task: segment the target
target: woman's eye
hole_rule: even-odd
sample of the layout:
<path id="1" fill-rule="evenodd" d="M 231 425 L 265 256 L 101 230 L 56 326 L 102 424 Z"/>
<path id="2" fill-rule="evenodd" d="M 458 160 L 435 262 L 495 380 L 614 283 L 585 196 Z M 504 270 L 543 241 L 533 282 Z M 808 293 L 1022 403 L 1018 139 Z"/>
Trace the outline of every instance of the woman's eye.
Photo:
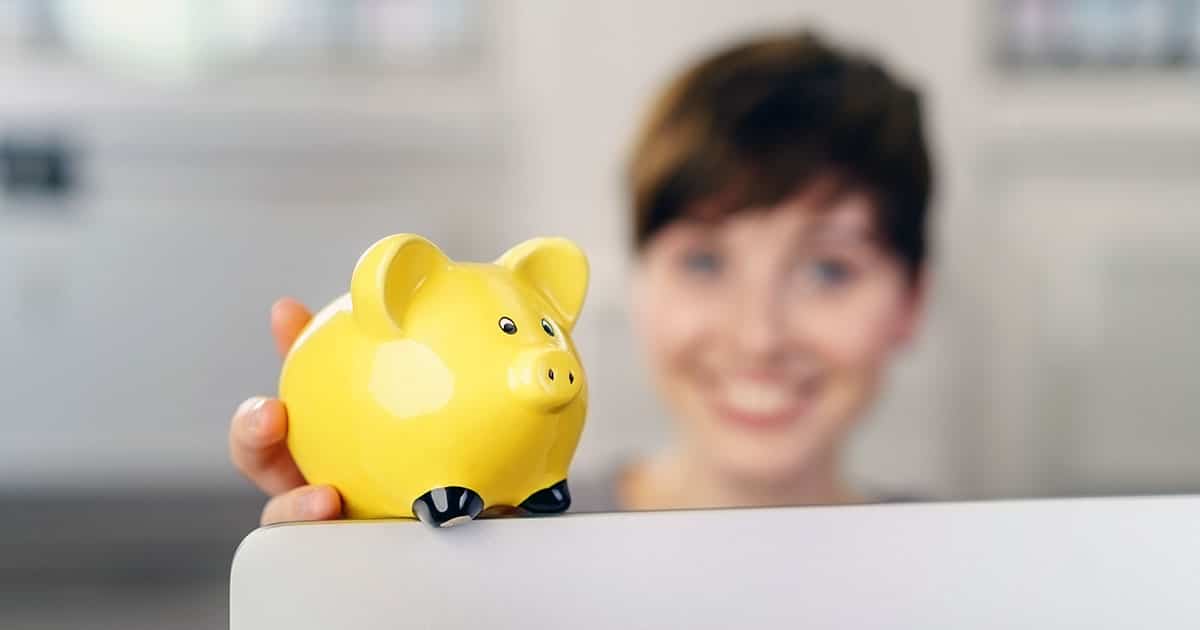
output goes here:
<path id="1" fill-rule="evenodd" d="M 499 328 L 505 333 L 511 335 L 517 333 L 517 327 L 514 321 L 508 317 L 505 316 L 500 318 L 498 322 Z"/>
<path id="2" fill-rule="evenodd" d="M 553 327 L 544 317 L 541 321 L 542 328 L 546 334 L 552 337 L 556 335 Z"/>
<path id="3" fill-rule="evenodd" d="M 717 253 L 702 251 L 686 253 L 683 260 L 683 265 L 687 271 L 703 274 L 714 274 L 720 272 L 722 265 L 722 259 Z"/>
<path id="4" fill-rule="evenodd" d="M 848 283 L 853 277 L 853 271 L 849 265 L 841 261 L 829 259 L 810 261 L 807 272 L 818 285 L 825 287 L 837 287 Z"/>

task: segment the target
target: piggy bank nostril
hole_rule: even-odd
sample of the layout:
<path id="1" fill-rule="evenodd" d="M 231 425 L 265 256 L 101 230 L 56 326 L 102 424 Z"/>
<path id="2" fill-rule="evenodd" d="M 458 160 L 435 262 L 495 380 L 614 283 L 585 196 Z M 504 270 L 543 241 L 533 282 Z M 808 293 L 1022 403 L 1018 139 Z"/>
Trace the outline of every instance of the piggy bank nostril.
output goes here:
<path id="1" fill-rule="evenodd" d="M 552 381 L 553 381 L 555 377 L 554 371 L 555 370 L 552 369 L 548 370 L 548 378 Z"/>
<path id="2" fill-rule="evenodd" d="M 569 380 L 569 383 L 573 384 L 574 380 L 574 378 L 573 373 L 569 372 L 568 376 Z"/>

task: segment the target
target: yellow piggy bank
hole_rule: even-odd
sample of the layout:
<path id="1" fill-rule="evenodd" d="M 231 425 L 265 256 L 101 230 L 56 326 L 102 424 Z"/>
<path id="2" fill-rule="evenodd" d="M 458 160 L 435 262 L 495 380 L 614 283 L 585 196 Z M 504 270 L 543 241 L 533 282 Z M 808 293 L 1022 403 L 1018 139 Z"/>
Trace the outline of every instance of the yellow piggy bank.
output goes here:
<path id="1" fill-rule="evenodd" d="M 585 298 L 588 275 L 587 259 L 576 245 L 564 239 L 534 239 L 518 245 L 490 264 L 451 261 L 433 243 L 416 235 L 398 234 L 377 241 L 357 262 L 348 293 L 319 312 L 302 332 L 284 360 L 279 393 L 289 413 L 288 447 L 309 483 L 328 483 L 340 490 L 348 518 L 414 517 L 438 527 L 474 519 L 486 508 L 511 505 L 533 513 L 560 513 L 570 506 L 566 474 L 584 426 L 588 383 L 569 335 Z"/>

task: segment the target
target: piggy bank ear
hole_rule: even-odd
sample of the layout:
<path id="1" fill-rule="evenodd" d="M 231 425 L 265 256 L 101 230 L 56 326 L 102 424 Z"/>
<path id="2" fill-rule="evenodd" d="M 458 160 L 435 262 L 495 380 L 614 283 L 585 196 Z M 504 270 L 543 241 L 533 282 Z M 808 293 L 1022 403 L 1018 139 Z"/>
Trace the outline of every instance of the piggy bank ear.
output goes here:
<path id="1" fill-rule="evenodd" d="M 410 234 L 397 234 L 385 238 L 372 245 L 360 258 L 353 273 L 350 293 L 354 317 L 369 334 L 380 336 L 394 336 L 400 332 L 400 323 L 416 292 L 429 277 L 448 268 L 451 262 L 433 243 L 419 236 Z"/>
<path id="2" fill-rule="evenodd" d="M 588 284 L 588 265 L 585 255 L 573 242 L 562 238 L 536 238 L 524 242 L 514 247 L 500 257 L 495 263 L 509 268 L 543 294 L 561 318 L 561 324 L 569 330 L 573 328 L 582 308 Z"/>

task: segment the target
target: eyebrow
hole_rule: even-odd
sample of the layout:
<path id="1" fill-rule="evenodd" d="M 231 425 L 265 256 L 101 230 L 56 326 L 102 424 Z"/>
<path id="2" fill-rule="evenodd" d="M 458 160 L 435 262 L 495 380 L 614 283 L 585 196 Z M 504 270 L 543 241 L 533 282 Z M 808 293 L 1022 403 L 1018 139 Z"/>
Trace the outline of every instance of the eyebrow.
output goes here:
<path id="1" fill-rule="evenodd" d="M 796 245 L 809 246 L 814 244 L 880 247 L 885 243 L 878 230 L 872 226 L 852 225 L 848 226 L 841 222 L 834 221 L 825 216 L 820 216 L 813 221 L 802 226 L 792 240 Z M 692 233 L 701 239 L 712 240 L 719 232 L 718 228 L 729 219 L 729 214 L 715 216 L 698 216 L 682 217 L 681 223 L 697 229 Z"/>
<path id="2" fill-rule="evenodd" d="M 835 243 L 864 244 L 876 246 L 882 242 L 876 229 L 868 228 L 850 228 L 831 225 L 825 221 L 814 225 L 806 227 L 797 240 L 803 243 L 821 242 L 826 243 L 831 242 Z"/>

